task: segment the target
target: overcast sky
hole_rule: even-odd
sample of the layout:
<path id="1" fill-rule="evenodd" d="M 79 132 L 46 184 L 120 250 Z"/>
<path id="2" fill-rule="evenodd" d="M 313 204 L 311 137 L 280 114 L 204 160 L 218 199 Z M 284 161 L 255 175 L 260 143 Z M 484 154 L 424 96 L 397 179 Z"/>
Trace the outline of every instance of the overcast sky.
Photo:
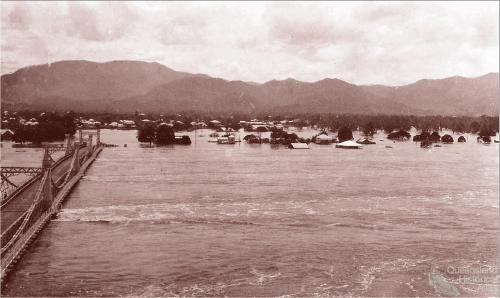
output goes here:
<path id="1" fill-rule="evenodd" d="M 12 72 L 21 67 L 63 60 L 82 59 L 101 62 L 113 60 L 132 60 L 155 61 L 177 70 L 206 74 L 227 79 L 261 82 L 291 77 L 305 81 L 316 81 L 327 77 L 340 79 L 359 84 L 381 84 L 398 85 L 410 83 L 423 78 L 440 78 L 456 75 L 472 77 L 499 70 L 499 2 L 441 3 L 326 2 L 322 3 L 266 3 L 262 2 L 252 3 L 153 3 L 135 2 L 83 3 L 68 2 L 48 3 L 1 2 L 1 74 Z"/>

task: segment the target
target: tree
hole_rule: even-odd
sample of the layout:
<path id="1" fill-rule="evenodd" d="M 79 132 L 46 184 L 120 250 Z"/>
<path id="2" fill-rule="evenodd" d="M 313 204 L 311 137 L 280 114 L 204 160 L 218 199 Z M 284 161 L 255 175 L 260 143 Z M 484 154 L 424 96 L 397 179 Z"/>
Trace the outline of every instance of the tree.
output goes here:
<path id="1" fill-rule="evenodd" d="M 434 131 L 430 136 L 430 141 L 435 142 L 439 142 L 441 139 L 441 137 L 437 131 Z"/>
<path id="2" fill-rule="evenodd" d="M 294 133 L 289 133 L 291 134 L 287 134 L 287 140 L 291 143 L 296 143 L 298 140 L 298 135 Z"/>
<path id="3" fill-rule="evenodd" d="M 75 135 L 76 131 L 75 116 L 74 112 L 70 111 L 71 112 L 68 112 L 64 115 L 62 120 L 65 134 Z"/>
<path id="4" fill-rule="evenodd" d="M 494 136 L 497 134 L 494 131 L 487 126 L 485 125 L 482 126 L 478 134 L 480 135 L 478 136 Z"/>
<path id="5" fill-rule="evenodd" d="M 473 133 L 475 133 L 479 131 L 480 129 L 480 125 L 477 121 L 473 121 L 470 125 L 470 131 Z"/>
<path id="6" fill-rule="evenodd" d="M 407 132 L 401 129 L 401 130 L 388 134 L 387 138 L 391 140 L 397 140 L 404 141 L 410 139 L 411 136 L 410 133 Z"/>
<path id="7" fill-rule="evenodd" d="M 445 143 L 453 143 L 454 141 L 453 137 L 451 135 L 447 134 L 445 134 L 441 139 L 442 142 Z"/>
<path id="8" fill-rule="evenodd" d="M 371 121 L 367 123 L 363 126 L 363 132 L 365 136 L 372 136 L 376 133 L 376 129 L 374 124 Z"/>
<path id="9" fill-rule="evenodd" d="M 386 120 L 383 124 L 383 128 L 386 133 L 390 133 L 399 128 L 399 125 L 392 119 L 386 119 Z"/>
<path id="10" fill-rule="evenodd" d="M 153 126 L 151 125 L 146 125 L 140 128 L 139 127 L 137 138 L 139 142 L 144 143 L 152 143 L 155 139 L 155 130 Z"/>
<path id="11" fill-rule="evenodd" d="M 40 118 L 38 125 L 25 125 L 19 124 L 13 129 L 14 133 L 13 141 L 18 142 L 30 142 L 38 144 L 45 142 L 60 141 L 65 139 L 65 134 L 68 133 L 72 136 L 76 130 L 74 126 L 73 120 L 65 117 L 60 117 L 54 114 L 46 114 Z"/>
<path id="12" fill-rule="evenodd" d="M 417 142 L 429 140 L 431 136 L 432 135 L 428 132 L 427 131 L 423 131 L 420 135 L 416 135 L 413 137 L 413 141 Z"/>
<path id="13" fill-rule="evenodd" d="M 454 133 L 461 133 L 465 132 L 465 125 L 460 121 L 454 121 L 451 128 Z"/>
<path id="14" fill-rule="evenodd" d="M 260 126 L 258 127 L 257 127 L 256 131 L 259 132 L 266 132 L 269 130 L 264 126 Z"/>
<path id="15" fill-rule="evenodd" d="M 13 141 L 23 143 L 29 141 L 29 135 L 27 127 L 23 125 L 20 125 L 15 128 L 14 127 L 14 132 Z"/>
<path id="16" fill-rule="evenodd" d="M 339 142 L 343 142 L 348 140 L 352 140 L 353 139 L 353 135 L 351 129 L 348 128 L 344 126 L 339 129 L 337 137 Z"/>
<path id="17" fill-rule="evenodd" d="M 285 138 L 287 135 L 287 134 L 283 129 L 279 129 L 275 127 L 271 127 L 271 136 L 270 134 L 271 139 Z"/>
<path id="18" fill-rule="evenodd" d="M 162 145 L 174 144 L 175 142 L 175 136 L 174 129 L 169 125 L 165 123 L 162 123 L 157 127 L 156 132 L 156 143 Z"/>

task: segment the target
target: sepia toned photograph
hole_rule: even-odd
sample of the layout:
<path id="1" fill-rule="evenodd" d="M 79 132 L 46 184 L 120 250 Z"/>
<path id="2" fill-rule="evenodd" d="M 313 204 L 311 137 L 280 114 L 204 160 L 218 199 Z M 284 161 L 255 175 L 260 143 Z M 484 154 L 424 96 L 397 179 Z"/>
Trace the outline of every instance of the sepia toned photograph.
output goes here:
<path id="1" fill-rule="evenodd" d="M 499 297 L 499 56 L 499 1 L 250 1 L 1 1 L 0 8 L 1 99 L 0 297 Z"/>

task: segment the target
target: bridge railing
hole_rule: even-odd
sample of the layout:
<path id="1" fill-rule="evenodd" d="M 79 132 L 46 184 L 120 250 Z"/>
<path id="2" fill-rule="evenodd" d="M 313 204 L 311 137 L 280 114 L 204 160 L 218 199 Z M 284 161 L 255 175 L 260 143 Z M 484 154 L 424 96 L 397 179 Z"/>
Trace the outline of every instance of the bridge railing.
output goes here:
<path id="1" fill-rule="evenodd" d="M 38 174 L 27 181 L 11 193 L 6 198 L 1 201 L 1 205 L 0 208 L 2 208 L 12 201 L 19 195 L 37 181 L 42 178 L 42 174 Z M 51 166 L 52 170 L 67 159 L 73 156 L 73 149 L 66 154 L 60 158 L 55 161 Z M 80 149 L 86 147 L 84 146 L 86 145 L 82 144 L 77 147 Z"/>
<path id="2" fill-rule="evenodd" d="M 26 213 L 21 224 L 16 231 L 9 241 L 2 247 L 1 252 L 2 257 L 6 251 L 17 241 L 20 236 L 24 234 L 26 230 L 27 230 L 38 220 L 42 213 L 46 211 L 51 205 L 53 195 L 52 191 L 51 174 L 51 170 L 49 167 L 45 172 L 36 194 L 34 203 L 30 207 Z"/>
<path id="3" fill-rule="evenodd" d="M 1 263 L 2 274 L 1 279 L 5 278 L 6 273 L 9 269 L 9 268 L 15 261 L 19 254 L 26 246 L 36 232 L 42 228 L 46 221 L 50 218 L 50 212 L 45 212 L 37 222 L 33 225 L 28 228 L 23 234 L 18 237 L 17 241 L 10 246 L 10 249 L 2 250 Z"/>
<path id="4" fill-rule="evenodd" d="M 15 198 L 24 191 L 41 178 L 42 176 L 43 175 L 39 174 L 35 176 L 34 176 L 27 181 L 19 187 L 17 188 L 4 199 L 2 200 L 0 208 L 2 208 L 12 201 Z"/>
<path id="5" fill-rule="evenodd" d="M 26 212 L 21 216 L 4 231 L 1 235 L 0 241 L 2 249 L 11 239 L 18 230 L 27 214 L 27 212 Z"/>
<path id="6" fill-rule="evenodd" d="M 40 217 L 40 210 L 38 210 L 39 199 L 41 188 L 43 191 L 43 187 L 48 187 L 43 183 L 48 183 L 52 184 L 52 175 L 47 173 L 51 173 L 51 170 L 54 169 L 64 161 L 72 157 L 73 159 L 78 158 L 78 153 L 79 149 L 85 146 L 77 146 L 75 154 L 68 154 L 55 161 L 50 168 L 50 170 L 45 172 L 43 176 L 40 174 L 34 177 L 20 187 L 18 192 L 10 196 L 6 202 L 2 204 L 2 208 L 6 206 L 9 202 L 13 201 L 17 196 L 21 195 L 24 190 L 31 186 L 37 181 L 43 179 L 37 191 L 35 200 L 32 206 L 36 209 L 30 208 L 13 223 L 1 234 L 0 241 L 2 251 L 13 244 L 9 242 L 15 241 L 19 234 L 25 232 L 22 230 L 29 227 L 34 222 L 28 218 L 28 222 L 25 223 L 27 216 L 35 218 Z M 73 167 L 73 161 L 72 165 L 66 174 L 62 175 L 56 182 L 56 188 L 50 191 L 57 192 L 58 183 L 61 181 L 65 183 L 70 175 Z M 47 200 L 47 206 L 50 206 L 52 198 L 54 194 L 52 192 Z"/>
<path id="7" fill-rule="evenodd" d="M 16 231 L 8 242 L 1 250 L 1 267 L 0 284 L 2 284 L 12 267 L 19 259 L 23 252 L 46 224 L 60 207 L 64 199 L 71 190 L 71 189 L 83 174 L 80 170 L 81 165 L 85 170 L 95 159 L 94 157 L 101 151 L 102 147 L 97 146 L 92 158 L 88 160 L 87 154 L 82 154 L 82 159 L 76 151 L 70 167 L 67 173 L 66 177 L 70 176 L 76 179 L 70 179 L 68 184 L 66 184 L 60 189 L 53 188 L 52 175 L 51 171 L 52 167 L 46 169 L 36 193 L 34 202 L 30 207 L 19 219 L 19 223 L 15 223 L 16 228 L 11 231 Z M 54 196 L 54 191 L 58 191 L 58 194 Z M 82 160 L 84 164 L 77 163 Z"/>

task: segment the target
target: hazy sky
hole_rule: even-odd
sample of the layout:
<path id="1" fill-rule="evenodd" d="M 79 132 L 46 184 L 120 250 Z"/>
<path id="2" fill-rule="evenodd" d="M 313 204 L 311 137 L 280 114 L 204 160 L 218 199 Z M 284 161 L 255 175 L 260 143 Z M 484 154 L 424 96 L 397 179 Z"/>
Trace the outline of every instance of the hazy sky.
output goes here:
<path id="1" fill-rule="evenodd" d="M 114 2 L 105 3 L 67 2 L 48 3 L 1 2 L 1 74 L 12 72 L 21 67 L 61 60 L 83 59 L 102 62 L 112 60 L 131 60 L 156 61 L 177 70 L 206 74 L 227 79 L 261 82 L 291 77 L 305 81 L 316 81 L 326 77 L 337 78 L 360 84 L 371 84 L 375 83 L 397 85 L 409 83 L 422 78 L 440 78 L 454 75 L 475 76 L 499 70 L 499 2 L 450 2 L 366 3 L 362 2 L 284 3 L 245 2 L 237 3 L 174 3 Z"/>

